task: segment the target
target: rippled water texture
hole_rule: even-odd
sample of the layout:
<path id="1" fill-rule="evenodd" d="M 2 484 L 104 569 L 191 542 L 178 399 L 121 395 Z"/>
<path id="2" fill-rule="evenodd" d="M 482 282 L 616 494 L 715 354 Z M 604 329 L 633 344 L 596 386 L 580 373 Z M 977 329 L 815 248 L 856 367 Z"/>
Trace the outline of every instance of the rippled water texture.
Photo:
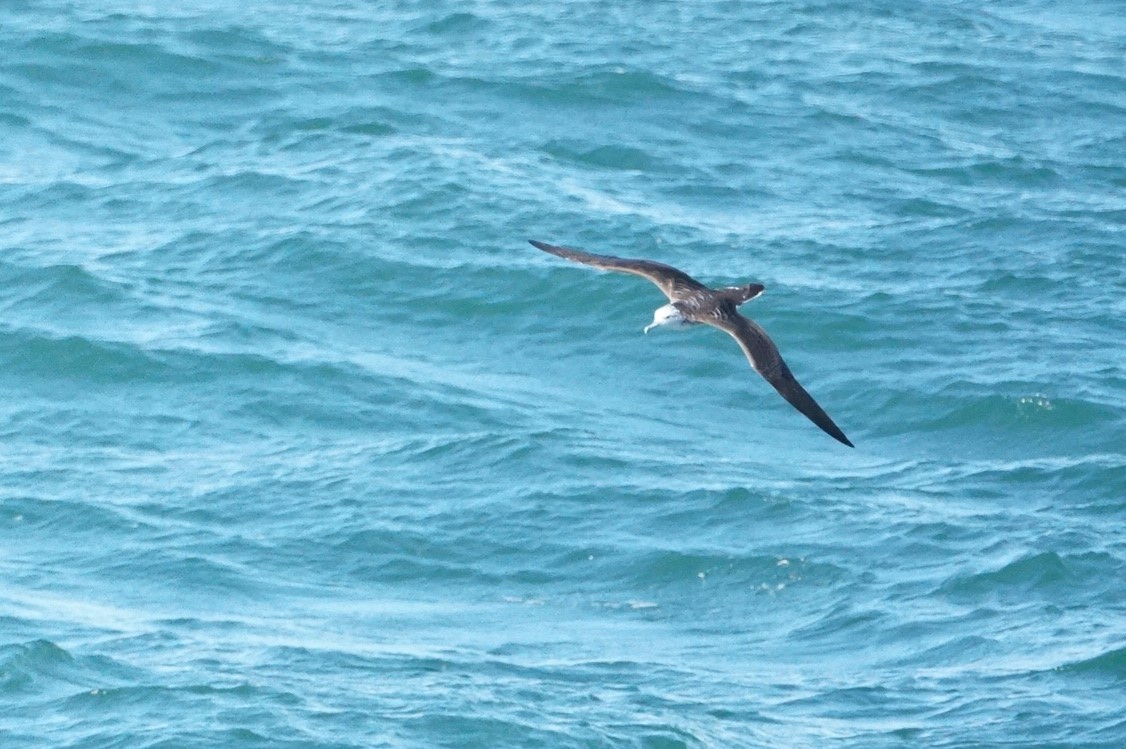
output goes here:
<path id="1" fill-rule="evenodd" d="M 545 747 L 725 747 L 1126 747 L 1126 296 L 1126 13 L 1117 2 L 690 2 L 78 3 L 17 0 L 0 5 L 0 742 L 2 747 Z M 713 285 L 761 281 L 768 291 L 744 307 L 774 338 L 796 375 L 858 446 L 849 451 L 809 424 L 749 369 L 732 340 L 714 330 L 640 333 L 663 297 L 643 280 L 575 266 L 530 248 L 531 238 L 670 263 Z"/>

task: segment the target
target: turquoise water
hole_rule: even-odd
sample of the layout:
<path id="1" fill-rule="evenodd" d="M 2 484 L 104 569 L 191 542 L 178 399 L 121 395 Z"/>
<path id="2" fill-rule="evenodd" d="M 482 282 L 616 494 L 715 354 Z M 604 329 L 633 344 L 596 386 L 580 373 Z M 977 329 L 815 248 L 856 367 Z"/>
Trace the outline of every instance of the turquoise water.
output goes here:
<path id="1" fill-rule="evenodd" d="M 1126 14 L 1117 2 L 902 2 L 512 3 L 508 2 L 80 3 L 21 1 L 0 6 L 0 744 L 6 747 L 1091 747 L 1126 747 L 1126 161 Z M 640 334 L 663 297 L 644 280 L 577 267 L 530 248 L 530 238 L 671 263 L 714 285 L 761 281 L 768 291 L 743 309 L 771 333 L 796 375 L 858 446 L 843 448 L 795 412 L 749 369 L 732 340 L 713 330 Z"/>

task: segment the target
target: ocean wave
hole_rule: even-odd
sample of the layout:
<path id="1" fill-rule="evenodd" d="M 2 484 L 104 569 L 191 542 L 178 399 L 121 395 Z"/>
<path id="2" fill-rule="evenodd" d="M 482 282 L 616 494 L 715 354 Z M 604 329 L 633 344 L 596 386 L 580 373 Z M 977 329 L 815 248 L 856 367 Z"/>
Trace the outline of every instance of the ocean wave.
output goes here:
<path id="1" fill-rule="evenodd" d="M 659 168 L 659 164 L 651 155 L 638 148 L 608 145 L 593 148 L 588 145 L 579 146 L 565 141 L 553 140 L 544 145 L 544 151 L 554 157 L 576 163 L 600 168 L 636 171 L 650 171 Z"/>
<path id="2" fill-rule="evenodd" d="M 57 336 L 27 329 L 0 330 L 0 361 L 4 362 L 7 373 L 47 380 L 74 380 L 96 382 L 109 384 L 162 379 L 167 371 L 158 357 L 135 345 L 120 342 L 96 340 L 78 335 Z"/>
<path id="3" fill-rule="evenodd" d="M 5 70 L 22 73 L 29 83 L 79 86 L 93 78 L 99 79 L 104 87 L 120 93 L 143 89 L 146 83 L 160 82 L 167 85 L 171 77 L 194 81 L 215 77 L 224 69 L 210 57 L 176 52 L 157 42 L 132 42 L 104 39 L 91 35 L 82 35 L 66 32 L 44 32 L 29 38 L 24 44 L 25 59 L 35 59 L 36 63 L 5 66 Z"/>
<path id="4" fill-rule="evenodd" d="M 140 670 L 117 660 L 100 655 L 77 655 L 50 641 L 40 639 L 31 641 L 0 645 L 0 692 L 15 700 L 46 697 L 56 699 L 94 689 L 103 684 L 119 684 L 126 680 L 140 678 Z"/>
<path id="5" fill-rule="evenodd" d="M 44 683 L 54 683 L 71 684 L 70 675 L 74 673 L 74 659 L 67 651 L 48 641 L 37 640 L 29 643 L 0 645 L 0 690 L 10 695 L 42 689 Z"/>
<path id="6" fill-rule="evenodd" d="M 419 31 L 440 36 L 465 34 L 471 32 L 479 32 L 485 30 L 488 26 L 488 21 L 480 16 L 469 12 L 454 12 L 435 20 L 427 21 L 418 26 Z"/>
<path id="7" fill-rule="evenodd" d="M 1040 393 L 1012 394 L 988 393 L 989 389 L 977 384 L 959 383 L 946 385 L 942 392 L 929 394 L 888 392 L 881 397 L 878 412 L 889 416 L 896 413 L 896 419 L 882 418 L 877 428 L 882 434 L 926 433 L 933 434 L 949 430 L 995 430 L 998 434 L 1013 435 L 1020 434 L 1027 438 L 1052 434 L 1058 436 L 1061 430 L 1077 433 L 1087 431 L 1094 423 L 1109 427 L 1122 421 L 1122 414 L 1110 405 L 1093 400 L 1051 396 Z M 1013 391 L 1012 386 L 999 384 L 993 389 Z M 921 398 L 927 405 L 926 409 L 916 408 Z"/>
<path id="8" fill-rule="evenodd" d="M 645 69 L 635 69 L 619 66 L 597 66 L 566 74 L 557 74 L 535 82 L 527 81 L 511 91 L 520 91 L 527 98 L 543 101 L 548 100 L 572 106 L 579 106 L 585 103 L 603 105 L 628 101 L 643 102 L 650 105 L 660 101 L 669 101 L 697 96 L 706 96 L 686 88 L 676 80 Z"/>
<path id="9" fill-rule="evenodd" d="M 1081 588 L 1081 584 L 1088 581 L 1088 572 L 1114 560 L 1107 554 L 1072 554 L 1062 555 L 1051 551 L 1024 554 L 1000 566 L 974 573 L 956 575 L 943 583 L 938 592 L 959 599 L 990 599 L 1049 600 L 1082 599 L 1091 595 L 1093 590 Z M 1106 587 L 1100 583 L 1098 589 Z"/>
<path id="10" fill-rule="evenodd" d="M 33 308 L 39 311 L 80 305 L 95 308 L 120 306 L 132 299 L 128 286 L 108 280 L 79 265 L 63 264 L 34 267 L 22 266 L 0 262 L 0 281 L 4 286 L 0 303 L 6 305 L 9 311 Z"/>
<path id="11" fill-rule="evenodd" d="M 1126 681 L 1126 647 L 1109 649 L 1093 657 L 1071 662 L 1059 668 L 1066 673 L 1101 675 L 1109 676 L 1119 682 Z"/>
<path id="12" fill-rule="evenodd" d="M 293 49 L 290 45 L 284 44 L 263 34 L 258 30 L 245 26 L 222 26 L 220 27 L 188 28 L 180 35 L 183 42 L 193 47 L 198 55 L 211 60 L 223 60 L 260 67 L 277 66 L 286 61 Z"/>

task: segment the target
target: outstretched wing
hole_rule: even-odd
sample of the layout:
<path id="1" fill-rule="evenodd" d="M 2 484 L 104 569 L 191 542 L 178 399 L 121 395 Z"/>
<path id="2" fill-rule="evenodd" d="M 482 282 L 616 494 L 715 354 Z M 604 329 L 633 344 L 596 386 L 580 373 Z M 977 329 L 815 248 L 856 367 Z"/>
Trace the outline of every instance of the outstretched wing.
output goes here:
<path id="1" fill-rule="evenodd" d="M 824 431 L 845 445 L 854 446 L 847 437 L 794 377 L 772 341 L 761 327 L 738 313 L 731 312 L 707 319 L 698 318 L 703 322 L 726 332 L 736 340 L 754 369 L 794 407 Z"/>
<path id="2" fill-rule="evenodd" d="M 707 290 L 705 286 L 680 270 L 658 262 L 636 259 L 627 259 L 590 253 L 575 249 L 551 245 L 533 240 L 528 240 L 535 248 L 571 261 L 589 265 L 600 269 L 627 273 L 643 277 L 656 284 L 670 301 L 676 301 L 692 291 Z"/>

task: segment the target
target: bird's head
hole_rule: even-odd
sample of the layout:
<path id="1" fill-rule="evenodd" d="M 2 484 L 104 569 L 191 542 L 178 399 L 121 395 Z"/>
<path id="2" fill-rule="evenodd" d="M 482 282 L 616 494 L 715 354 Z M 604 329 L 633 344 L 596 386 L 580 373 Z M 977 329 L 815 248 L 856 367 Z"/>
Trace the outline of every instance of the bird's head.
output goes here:
<path id="1" fill-rule="evenodd" d="M 643 332 L 647 334 L 651 329 L 662 326 L 680 327 L 689 324 L 681 310 L 673 304 L 667 304 L 655 310 L 652 323 L 644 328 Z"/>

